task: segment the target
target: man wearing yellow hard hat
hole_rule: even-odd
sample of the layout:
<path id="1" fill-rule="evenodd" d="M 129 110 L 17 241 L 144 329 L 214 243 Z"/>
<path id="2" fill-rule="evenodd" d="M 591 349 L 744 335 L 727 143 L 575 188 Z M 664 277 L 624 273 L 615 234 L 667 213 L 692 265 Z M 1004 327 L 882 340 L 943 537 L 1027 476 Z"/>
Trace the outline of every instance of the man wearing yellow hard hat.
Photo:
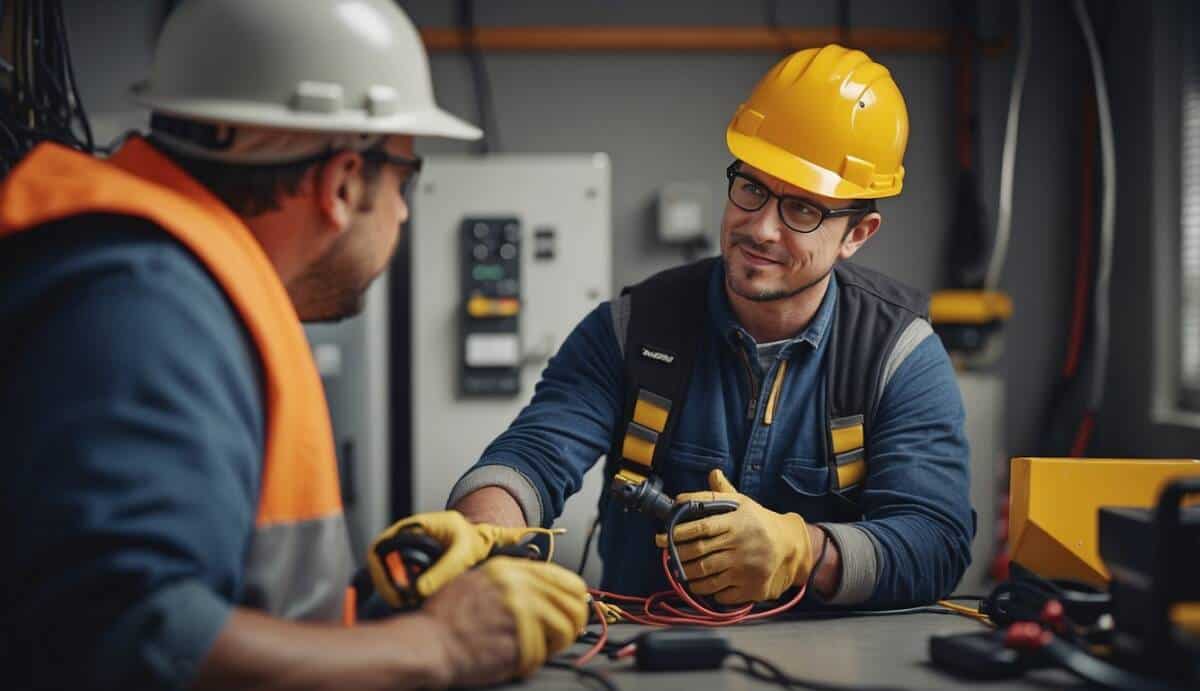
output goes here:
<path id="1" fill-rule="evenodd" d="M 949 358 L 929 326 L 927 295 L 848 261 L 883 225 L 874 200 L 901 193 L 908 120 L 902 94 L 886 68 L 861 52 L 833 45 L 795 52 L 772 67 L 733 115 L 725 135 L 733 160 L 727 169 L 728 197 L 721 228 L 721 256 L 658 274 L 597 308 L 580 323 L 544 371 L 533 400 L 454 487 L 449 503 L 470 517 L 510 525 L 550 525 L 597 458 L 607 454 L 605 486 L 640 498 L 655 489 L 676 500 L 730 499 L 737 510 L 680 524 L 673 532 L 689 590 L 727 604 L 773 600 L 807 586 L 808 603 L 891 608 L 948 596 L 969 564 L 975 519 L 970 505 L 963 407 Z M 667 587 L 659 554 L 663 525 L 606 489 L 600 505 L 604 590 L 642 596 Z"/>

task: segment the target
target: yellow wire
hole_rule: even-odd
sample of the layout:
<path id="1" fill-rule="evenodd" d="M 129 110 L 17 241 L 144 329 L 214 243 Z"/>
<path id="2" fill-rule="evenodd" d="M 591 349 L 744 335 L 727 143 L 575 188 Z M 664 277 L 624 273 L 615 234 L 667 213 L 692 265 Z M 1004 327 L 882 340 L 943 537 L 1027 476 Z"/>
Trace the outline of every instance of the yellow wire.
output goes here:
<path id="1" fill-rule="evenodd" d="M 594 602 L 604 614 L 606 620 L 612 625 L 624 619 L 624 612 L 618 607 L 610 603 L 598 602 Z"/>
<path id="2" fill-rule="evenodd" d="M 543 534 L 548 536 L 548 553 L 545 561 L 552 561 L 555 549 L 555 535 L 567 533 L 566 529 L 558 528 L 552 529 L 537 527 L 531 527 L 526 529 L 526 535 L 531 534 Z"/>
<path id="3" fill-rule="evenodd" d="M 975 620 L 990 626 L 993 624 L 989 617 L 981 612 L 977 609 L 968 607 L 946 600 L 938 600 L 937 604 L 955 613 Z"/>

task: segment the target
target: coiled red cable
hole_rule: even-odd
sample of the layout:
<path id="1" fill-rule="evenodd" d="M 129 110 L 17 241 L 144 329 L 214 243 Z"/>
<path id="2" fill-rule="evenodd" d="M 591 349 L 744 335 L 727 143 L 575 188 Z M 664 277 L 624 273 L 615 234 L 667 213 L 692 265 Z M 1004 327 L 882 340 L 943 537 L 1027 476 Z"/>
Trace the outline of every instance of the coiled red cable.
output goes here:
<path id="1" fill-rule="evenodd" d="M 670 570 L 667 551 L 663 549 L 662 558 L 663 568 L 672 589 L 655 593 L 648 597 L 640 597 L 611 593 L 597 589 L 588 589 L 594 600 L 593 605 L 602 627 L 599 641 L 575 662 L 576 666 L 582 666 L 592 659 L 606 646 L 608 638 L 608 624 L 602 608 L 597 603 L 601 602 L 619 608 L 624 618 L 638 624 L 660 627 L 683 625 L 722 627 L 771 617 L 787 611 L 800 602 L 806 594 L 807 585 L 801 586 L 793 597 L 783 604 L 766 610 L 755 612 L 753 603 L 728 611 L 716 611 L 704 605 L 688 592 Z M 624 605 L 641 605 L 641 614 Z M 685 611 L 681 606 L 687 606 L 692 611 Z M 628 656 L 632 651 L 621 650 Z"/>

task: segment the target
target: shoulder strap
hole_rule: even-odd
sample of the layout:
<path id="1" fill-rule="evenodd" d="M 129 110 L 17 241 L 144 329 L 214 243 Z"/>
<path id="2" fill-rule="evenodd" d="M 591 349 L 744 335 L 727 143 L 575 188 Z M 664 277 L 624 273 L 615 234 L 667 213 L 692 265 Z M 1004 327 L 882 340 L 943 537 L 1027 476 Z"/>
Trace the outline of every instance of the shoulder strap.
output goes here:
<path id="1" fill-rule="evenodd" d="M 866 437 L 880 394 L 890 355 L 915 320 L 927 319 L 929 303 L 927 295 L 879 273 L 854 264 L 841 263 L 835 269 L 838 285 L 838 301 L 826 353 L 826 382 L 828 401 L 827 457 L 830 468 L 832 489 L 839 492 L 853 489 L 866 477 Z"/>
<path id="2" fill-rule="evenodd" d="M 707 310 L 707 285 L 717 258 L 710 258 L 661 273 L 622 291 L 622 300 L 628 300 L 627 331 L 616 336 L 623 343 L 624 359 L 623 414 L 614 426 L 613 440 L 606 464 L 606 479 L 623 472 L 629 480 L 640 482 L 655 468 L 660 467 L 668 444 L 664 443 L 673 433 L 686 395 Z"/>

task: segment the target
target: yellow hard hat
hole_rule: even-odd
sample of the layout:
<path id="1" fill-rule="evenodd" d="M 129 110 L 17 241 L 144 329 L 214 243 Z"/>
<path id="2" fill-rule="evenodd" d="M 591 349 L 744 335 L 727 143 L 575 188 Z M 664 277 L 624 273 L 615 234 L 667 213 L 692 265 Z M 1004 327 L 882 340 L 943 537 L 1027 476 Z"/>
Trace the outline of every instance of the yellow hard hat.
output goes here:
<path id="1" fill-rule="evenodd" d="M 908 118 L 904 100 L 889 71 L 862 52 L 834 45 L 798 51 L 780 61 L 758 82 L 748 100 L 739 106 L 726 131 L 727 146 L 735 157 L 771 175 L 810 192 L 841 199 L 867 199 L 894 196 L 901 192 L 904 173 L 902 162 L 908 135 Z"/>

